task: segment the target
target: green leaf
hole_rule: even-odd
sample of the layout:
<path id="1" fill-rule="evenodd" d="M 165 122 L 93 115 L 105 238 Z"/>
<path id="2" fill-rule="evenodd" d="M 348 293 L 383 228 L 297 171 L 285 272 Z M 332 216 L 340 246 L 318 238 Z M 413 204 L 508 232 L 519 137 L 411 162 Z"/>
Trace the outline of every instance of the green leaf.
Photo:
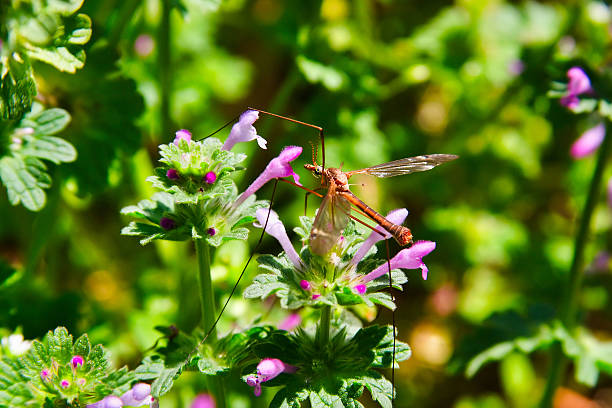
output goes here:
<path id="1" fill-rule="evenodd" d="M 47 10 L 64 15 L 69 15 L 73 14 L 80 9 L 84 1 L 85 0 L 48 0 L 47 5 Z"/>
<path id="2" fill-rule="evenodd" d="M 0 119 L 5 120 L 16 120 L 20 118 L 31 109 L 33 98 L 36 94 L 36 85 L 34 79 L 32 68 L 29 61 L 18 61 L 12 56 L 0 59 Z"/>
<path id="3" fill-rule="evenodd" d="M 87 359 L 91 349 L 91 345 L 87 335 L 88 334 L 84 334 L 81 336 L 75 341 L 74 346 L 74 353 L 78 355 L 81 355 L 83 358 Z"/>
<path id="4" fill-rule="evenodd" d="M 36 157 L 48 160 L 58 164 L 62 162 L 71 162 L 77 159 L 77 153 L 74 147 L 68 142 L 60 138 L 49 136 L 43 136 L 41 137 L 29 137 L 20 153 L 24 155 Z"/>
<path id="5" fill-rule="evenodd" d="M 64 72 L 75 73 L 77 69 L 83 68 L 85 61 L 85 53 L 81 50 L 75 54 L 71 53 L 69 49 L 65 47 L 49 48 L 43 48 L 28 44 L 26 47 L 27 52 L 30 57 L 52 65 L 59 70 Z"/>
<path id="6" fill-rule="evenodd" d="M 335 395 L 329 395 L 323 387 L 318 391 L 310 391 L 310 402 L 312 408 L 344 408 L 344 405 L 341 400 L 339 396 Z"/>
<path id="7" fill-rule="evenodd" d="M 33 113 L 28 114 L 21 123 L 21 127 L 32 127 L 37 135 L 52 135 L 57 133 L 66 128 L 71 119 L 70 114 L 65 110 L 58 108 L 52 108 Z"/>
<path id="8" fill-rule="evenodd" d="M 314 83 L 322 83 L 325 87 L 331 91 L 336 91 L 342 88 L 348 81 L 346 74 L 330 66 L 327 66 L 312 60 L 302 55 L 298 55 L 296 59 L 297 66 L 309 82 Z"/>
<path id="9" fill-rule="evenodd" d="M 8 156 L 0 158 L 0 178 L 7 189 L 8 197 L 11 204 L 16 205 L 21 202 L 26 208 L 32 211 L 38 211 L 43 208 L 46 200 L 45 194 L 38 182 L 37 178 L 30 173 L 23 160 Z"/>
<path id="10" fill-rule="evenodd" d="M 174 368 L 164 368 L 157 379 L 151 384 L 151 393 L 154 397 L 158 398 L 163 395 L 167 393 L 172 387 L 175 379 L 180 375 L 181 367 L 176 367 Z"/>

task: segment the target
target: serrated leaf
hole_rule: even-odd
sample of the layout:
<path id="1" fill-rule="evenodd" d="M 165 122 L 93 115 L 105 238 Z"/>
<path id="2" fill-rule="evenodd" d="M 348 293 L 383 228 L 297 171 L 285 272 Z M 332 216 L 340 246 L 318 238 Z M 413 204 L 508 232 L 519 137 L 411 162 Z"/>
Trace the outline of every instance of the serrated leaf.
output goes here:
<path id="1" fill-rule="evenodd" d="M 24 147 L 20 150 L 20 154 L 35 157 L 42 159 L 48 160 L 57 164 L 64 162 L 71 162 L 76 160 L 77 154 L 76 149 L 68 142 L 63 139 L 51 136 L 44 136 L 40 137 L 29 137 L 25 139 Z"/>
<path id="2" fill-rule="evenodd" d="M 43 208 L 46 200 L 45 193 L 39 185 L 37 180 L 33 175 L 29 173 L 25 165 L 24 161 L 10 156 L 0 157 L 0 178 L 7 189 L 8 197 L 11 204 L 16 205 L 21 202 L 26 208 L 32 211 L 38 211 Z"/>
<path id="3" fill-rule="evenodd" d="M 3 120 L 14 120 L 19 119 L 26 113 L 30 111 L 33 99 L 37 92 L 32 69 L 29 61 L 18 61 L 12 56 L 0 60 L 0 118 Z"/>
<path id="4" fill-rule="evenodd" d="M 151 393 L 154 397 L 158 398 L 162 396 L 168 392 L 172 387 L 175 379 L 179 376 L 180 372 L 180 368 L 166 368 L 162 370 L 159 376 L 151 385 Z"/>
<path id="5" fill-rule="evenodd" d="M 81 336 L 75 341 L 73 349 L 75 354 L 80 355 L 84 358 L 87 359 L 91 349 L 91 345 L 87 334 L 84 334 Z"/>
<path id="6" fill-rule="evenodd" d="M 323 388 L 318 391 L 310 391 L 310 402 L 312 408 L 344 408 L 344 405 L 341 400 L 339 396 L 333 395 L 329 395 Z"/>
<path id="7" fill-rule="evenodd" d="M 26 46 L 27 53 L 30 57 L 52 65 L 59 70 L 70 73 L 75 73 L 77 69 L 83 68 L 85 61 L 85 55 L 84 51 L 80 50 L 73 54 L 67 47 L 47 48 L 38 47 L 28 43 Z"/>
<path id="8" fill-rule="evenodd" d="M 85 0 L 48 0 L 47 9 L 52 12 L 58 13 L 64 15 L 69 15 L 73 14 L 80 9 L 84 1 Z"/>
<path id="9" fill-rule="evenodd" d="M 78 14 L 69 20 L 65 22 L 66 39 L 65 41 L 70 44 L 81 45 L 86 44 L 90 40 L 92 32 L 91 23 L 91 19 L 87 15 L 83 14 Z"/>
<path id="10" fill-rule="evenodd" d="M 21 124 L 22 127 L 32 127 L 37 135 L 52 135 L 57 133 L 66 128 L 66 127 L 70 122 L 71 118 L 68 112 L 59 108 L 51 108 L 27 115 L 24 119 Z"/>

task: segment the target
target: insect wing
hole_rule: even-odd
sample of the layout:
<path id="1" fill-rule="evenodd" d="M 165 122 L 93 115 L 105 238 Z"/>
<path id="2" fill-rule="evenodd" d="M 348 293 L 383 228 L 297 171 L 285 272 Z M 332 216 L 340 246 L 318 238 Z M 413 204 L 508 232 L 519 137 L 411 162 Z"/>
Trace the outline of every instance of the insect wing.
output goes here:
<path id="1" fill-rule="evenodd" d="M 309 244 L 311 252 L 321 256 L 326 255 L 333 247 L 337 242 L 349 220 L 350 208 L 350 203 L 343 197 L 335 193 L 332 187 L 326 196 L 325 196 L 314 220 L 309 239 Z"/>
<path id="2" fill-rule="evenodd" d="M 350 176 L 354 174 L 367 174 L 383 178 L 396 176 L 430 170 L 435 167 L 446 162 L 456 159 L 459 156 L 448 154 L 432 154 L 405 158 L 359 170 L 347 172 L 347 176 Z"/>

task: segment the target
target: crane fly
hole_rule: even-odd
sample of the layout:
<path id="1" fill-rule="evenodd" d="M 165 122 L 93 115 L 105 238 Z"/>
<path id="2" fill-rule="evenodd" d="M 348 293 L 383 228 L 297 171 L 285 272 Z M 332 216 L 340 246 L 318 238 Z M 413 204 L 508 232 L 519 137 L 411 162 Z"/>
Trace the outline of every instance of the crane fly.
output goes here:
<path id="1" fill-rule="evenodd" d="M 321 178 L 321 186 L 327 189 L 327 193 L 323 199 L 313 223 L 310 235 L 309 244 L 312 252 L 319 255 L 326 255 L 337 242 L 348 222 L 352 204 L 361 213 L 389 232 L 402 247 L 412 242 L 412 233 L 408 228 L 391 222 L 363 202 L 350 191 L 348 181 L 352 175 L 365 174 L 383 178 L 391 177 L 430 170 L 439 165 L 457 158 L 458 156 L 450 154 L 432 154 L 401 159 L 358 170 L 345 172 L 337 168 L 324 168 L 316 164 L 305 164 L 304 167 L 316 176 Z"/>

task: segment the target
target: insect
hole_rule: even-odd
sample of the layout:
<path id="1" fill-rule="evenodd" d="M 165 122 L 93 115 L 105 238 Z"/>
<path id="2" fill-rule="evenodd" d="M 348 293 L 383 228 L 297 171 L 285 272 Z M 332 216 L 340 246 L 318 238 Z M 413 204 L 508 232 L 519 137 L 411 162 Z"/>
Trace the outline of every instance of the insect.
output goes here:
<path id="1" fill-rule="evenodd" d="M 379 225 L 392 235 L 401 247 L 412 243 L 412 233 L 408 228 L 391 222 L 363 202 L 350 191 L 348 180 L 355 174 L 366 174 L 382 178 L 391 177 L 429 170 L 439 165 L 457 158 L 458 156 L 450 154 L 432 154 L 401 159 L 358 170 L 345 172 L 337 168 L 325 168 L 316 164 L 307 164 L 303 166 L 317 177 L 321 177 L 321 186 L 327 190 L 313 224 L 309 240 L 311 251 L 319 255 L 323 255 L 329 252 L 336 243 L 349 220 L 351 205 L 357 208 L 359 212 Z"/>

